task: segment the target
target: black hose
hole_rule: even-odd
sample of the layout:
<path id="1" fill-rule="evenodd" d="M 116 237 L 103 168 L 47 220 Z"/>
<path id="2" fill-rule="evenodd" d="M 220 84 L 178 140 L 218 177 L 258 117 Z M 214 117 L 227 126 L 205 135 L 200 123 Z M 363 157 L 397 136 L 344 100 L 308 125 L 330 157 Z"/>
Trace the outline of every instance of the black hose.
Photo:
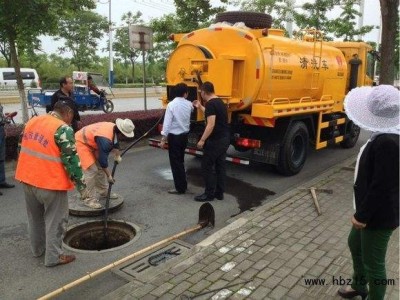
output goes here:
<path id="1" fill-rule="evenodd" d="M 112 187 L 113 183 L 109 183 L 109 185 L 106 200 L 104 218 L 104 243 L 106 244 L 108 240 L 108 216 L 109 204 Z M 146 132 L 140 137 L 136 140 L 131 143 L 120 155 L 121 157 L 129 150 L 140 141 L 145 137 L 157 126 L 164 116 L 165 112 L 164 110 L 164 112 L 154 125 Z M 112 170 L 112 176 L 113 178 L 118 164 L 114 160 L 114 164 Z"/>

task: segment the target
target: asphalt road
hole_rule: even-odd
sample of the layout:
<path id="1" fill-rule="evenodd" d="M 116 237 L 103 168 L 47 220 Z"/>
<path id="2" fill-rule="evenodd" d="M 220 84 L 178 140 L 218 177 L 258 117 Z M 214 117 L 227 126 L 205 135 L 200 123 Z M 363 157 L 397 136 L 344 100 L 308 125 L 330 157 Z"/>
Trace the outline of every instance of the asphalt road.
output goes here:
<path id="1" fill-rule="evenodd" d="M 44 267 L 43 258 L 33 258 L 29 248 L 25 207 L 22 188 L 19 183 L 15 189 L 3 190 L 4 195 L 0 197 L 1 208 L 0 215 L 0 299 L 31 299 L 39 297 L 83 276 L 145 247 L 197 224 L 198 210 L 201 204 L 192 200 L 193 196 L 203 191 L 203 183 L 200 173 L 200 159 L 189 156 L 186 159 L 189 187 L 189 192 L 184 195 L 171 195 L 165 192 L 173 186 L 167 152 L 162 150 L 142 145 L 127 152 L 116 172 L 116 183 L 112 190 L 124 196 L 124 204 L 121 209 L 111 214 L 110 218 L 135 223 L 140 229 L 140 237 L 131 245 L 119 250 L 94 253 L 76 253 L 77 261 L 68 265 L 51 268 Z M 216 217 L 216 226 L 213 230 L 206 229 L 188 237 L 185 241 L 194 244 L 205 238 L 210 234 L 227 225 L 231 217 L 254 205 L 258 205 L 266 201 L 271 201 L 290 189 L 298 187 L 334 165 L 356 154 L 360 146 L 366 141 L 368 134 L 363 132 L 358 144 L 352 149 L 342 149 L 338 146 L 318 151 L 310 150 L 306 165 L 300 174 L 290 177 L 283 177 L 263 165 L 243 166 L 228 164 L 227 171 L 227 193 L 224 201 L 213 201 Z M 123 279 L 111 272 L 104 274 L 65 293 L 60 299 L 97 299 L 125 283 Z M 70 225 L 94 219 L 82 217 L 70 217 Z"/>

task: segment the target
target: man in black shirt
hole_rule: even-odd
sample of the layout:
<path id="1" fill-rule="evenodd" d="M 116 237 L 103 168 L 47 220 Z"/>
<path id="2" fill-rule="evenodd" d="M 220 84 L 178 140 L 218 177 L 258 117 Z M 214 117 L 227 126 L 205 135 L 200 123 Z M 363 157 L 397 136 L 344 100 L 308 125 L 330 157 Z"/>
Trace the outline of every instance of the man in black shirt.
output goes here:
<path id="1" fill-rule="evenodd" d="M 78 129 L 78 121 L 80 121 L 80 117 L 76 103 L 73 100 L 72 89 L 73 91 L 73 81 L 71 77 L 66 76 L 61 78 L 59 82 L 60 85 L 60 89 L 55 92 L 52 96 L 51 99 L 51 103 L 46 109 L 47 112 L 52 111 L 54 108 L 55 103 L 62 99 L 63 100 L 71 103 L 74 108 L 74 117 L 71 125 L 75 133 Z"/>
<path id="2" fill-rule="evenodd" d="M 221 201 L 224 197 L 226 172 L 225 168 L 226 152 L 230 143 L 230 136 L 229 132 L 227 108 L 223 101 L 215 95 L 214 87 L 211 82 L 204 82 L 201 87 L 200 95 L 205 102 L 205 106 L 201 105 L 200 101 L 197 100 L 192 103 L 195 107 L 200 109 L 205 113 L 206 127 L 202 136 L 197 145 L 198 148 L 203 149 L 202 171 L 205 182 L 205 191 L 202 195 L 195 196 L 195 200 L 201 202 L 214 200 L 214 197 Z M 215 169 L 215 174 L 212 170 Z"/>

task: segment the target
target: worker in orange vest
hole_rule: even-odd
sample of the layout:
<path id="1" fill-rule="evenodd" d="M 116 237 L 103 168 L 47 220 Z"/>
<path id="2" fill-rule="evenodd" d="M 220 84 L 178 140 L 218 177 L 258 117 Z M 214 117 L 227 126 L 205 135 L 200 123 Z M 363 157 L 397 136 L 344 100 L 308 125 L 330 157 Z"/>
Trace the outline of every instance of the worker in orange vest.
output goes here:
<path id="1" fill-rule="evenodd" d="M 83 198 L 88 197 L 79 158 L 77 154 L 73 129 L 69 125 L 73 121 L 74 111 L 69 101 L 60 100 L 56 103 L 53 110 L 46 115 L 34 117 L 28 121 L 24 130 L 15 178 L 23 183 L 28 219 L 28 229 L 33 255 L 39 257 L 45 254 L 45 265 L 49 267 L 69 263 L 76 259 L 74 255 L 64 255 L 62 248 L 62 241 L 68 220 L 69 213 L 67 191 L 72 190 L 75 185 Z"/>
<path id="2" fill-rule="evenodd" d="M 108 184 L 113 184 L 115 181 L 111 173 L 108 168 L 108 156 L 112 151 L 114 154 L 114 160 L 119 164 L 122 159 L 120 155 L 117 134 L 121 133 L 127 137 L 134 138 L 134 130 L 135 126 L 131 120 L 118 118 L 115 123 L 109 122 L 101 122 L 92 124 L 84 127 L 75 134 L 77 145 L 77 151 L 81 161 L 81 165 L 84 173 L 89 197 L 82 199 L 85 206 L 95 209 L 103 208 L 99 201 L 99 196 L 105 198 L 108 192 Z M 117 194 L 111 192 L 110 199 L 114 199 L 119 198 Z"/>

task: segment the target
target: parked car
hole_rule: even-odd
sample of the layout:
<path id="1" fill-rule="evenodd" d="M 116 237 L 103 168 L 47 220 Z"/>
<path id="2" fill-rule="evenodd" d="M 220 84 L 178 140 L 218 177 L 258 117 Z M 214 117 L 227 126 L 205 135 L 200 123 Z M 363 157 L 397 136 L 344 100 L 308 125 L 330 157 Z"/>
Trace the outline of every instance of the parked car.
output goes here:
<path id="1" fill-rule="evenodd" d="M 0 68 L 0 88 L 6 89 L 8 88 L 12 89 L 17 87 L 17 83 L 15 69 L 13 68 Z M 27 68 L 22 68 L 20 69 L 21 73 L 23 82 L 25 87 L 28 88 L 40 88 L 41 84 L 37 71 L 35 69 Z"/>

